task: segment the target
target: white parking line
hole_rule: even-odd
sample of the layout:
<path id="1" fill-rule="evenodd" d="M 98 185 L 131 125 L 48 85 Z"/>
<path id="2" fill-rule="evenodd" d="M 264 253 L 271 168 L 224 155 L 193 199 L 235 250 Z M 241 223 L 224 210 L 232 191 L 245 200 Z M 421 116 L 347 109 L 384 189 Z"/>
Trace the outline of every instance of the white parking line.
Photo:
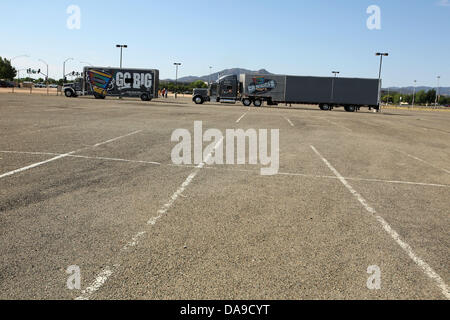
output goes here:
<path id="1" fill-rule="evenodd" d="M 442 294 L 448 299 L 450 299 L 450 293 L 448 288 L 442 277 L 437 274 L 426 262 L 414 253 L 410 245 L 403 241 L 400 236 L 382 217 L 378 215 L 375 209 L 369 206 L 367 202 L 346 180 L 319 152 L 315 147 L 311 145 L 312 150 L 320 157 L 325 164 L 334 174 L 340 181 L 374 218 L 381 224 L 383 228 L 408 255 L 422 270 L 428 277 L 434 281 L 441 290 Z"/>
<path id="2" fill-rule="evenodd" d="M 135 163 L 159 166 L 167 166 L 189 168 L 197 168 L 193 165 L 186 165 L 164 164 L 158 162 L 139 160 L 135 160 L 116 158 L 90 156 L 76 155 L 68 155 L 67 158 L 76 158 L 96 160 L 101 160 L 117 162 Z M 450 188 L 450 185 L 432 183 L 408 181 L 388 180 L 369 178 L 345 177 L 346 180 L 354 181 L 375 182 L 393 184 L 401 184 L 434 187 Z M 298 176 L 312 178 L 332 179 L 337 180 L 337 176 L 316 175 L 301 173 L 283 172 L 279 172 L 278 175 L 293 176 Z M 204 166 L 204 169 L 235 171 L 255 173 L 259 174 L 260 170 L 240 169 L 220 167 Z M 64 154 L 41 152 L 32 152 L 10 151 L 0 151 L 0 153 L 22 154 L 41 155 L 46 155 L 61 156 Z"/>
<path id="3" fill-rule="evenodd" d="M 411 158 L 421 162 L 427 164 L 432 167 L 436 169 L 438 169 L 447 173 L 450 174 L 450 171 L 446 169 L 438 167 L 434 165 L 429 162 L 412 155 L 407 153 L 400 150 L 397 150 L 401 153 Z"/>
<path id="4" fill-rule="evenodd" d="M 283 116 L 284 119 L 293 127 L 294 127 L 294 125 L 291 120 L 286 117 Z"/>
<path id="5" fill-rule="evenodd" d="M 205 166 L 207 161 L 211 158 L 216 149 L 223 143 L 224 137 L 217 143 L 213 149 L 207 156 L 202 163 L 195 167 L 194 171 L 188 176 L 182 184 L 171 197 L 168 202 L 161 207 L 158 211 L 156 216 L 151 218 L 147 223 L 147 225 L 155 225 L 157 221 L 161 219 L 173 205 L 177 199 L 178 199 L 200 171 Z M 102 286 L 108 279 L 112 275 L 114 270 L 108 268 L 106 274 L 104 270 L 99 274 L 91 285 L 83 291 L 83 294 L 79 297 L 75 300 L 88 300 L 92 294 L 99 290 Z M 146 234 L 146 231 L 142 231 L 135 234 L 132 238 L 121 250 L 126 250 L 131 247 L 137 245 L 139 238 Z M 121 265 L 116 265 L 115 268 L 117 268 Z"/>
<path id="6" fill-rule="evenodd" d="M 334 125 L 344 129 L 350 132 L 352 132 L 352 130 L 344 126 L 334 122 L 328 119 L 324 118 L 321 119 L 325 120 L 330 123 Z"/>
<path id="7" fill-rule="evenodd" d="M 245 113 L 235 122 L 238 123 L 246 116 L 248 112 Z"/>
<path id="8" fill-rule="evenodd" d="M 85 147 L 68 153 L 62 154 L 50 159 L 36 163 L 32 164 L 28 166 L 11 171 L 0 175 L 0 179 L 9 176 L 40 166 L 60 159 L 68 157 L 76 153 L 89 148 L 93 147 L 97 147 L 117 140 L 138 133 L 142 131 L 143 130 L 138 130 L 140 131 L 135 131 L 126 135 L 121 136 L 108 140 L 104 142 L 98 143 L 92 146 Z"/>
<path id="9" fill-rule="evenodd" d="M 76 300 L 88 300 L 89 296 L 94 292 L 98 290 L 107 280 L 111 275 L 113 272 L 111 268 L 110 267 L 106 267 L 95 279 L 91 284 L 91 285 L 82 291 L 80 296 L 75 299 Z"/>

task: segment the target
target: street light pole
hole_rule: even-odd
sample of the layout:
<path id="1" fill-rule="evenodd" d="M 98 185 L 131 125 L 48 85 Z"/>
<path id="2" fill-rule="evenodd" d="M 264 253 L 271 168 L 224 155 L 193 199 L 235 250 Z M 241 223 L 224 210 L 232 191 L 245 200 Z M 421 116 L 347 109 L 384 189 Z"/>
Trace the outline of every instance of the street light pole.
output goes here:
<path id="1" fill-rule="evenodd" d="M 211 80 L 212 70 L 212 66 L 210 66 L 209 69 L 210 69 L 209 78 L 209 85 L 211 85 Z"/>
<path id="2" fill-rule="evenodd" d="M 47 95 L 49 95 L 48 79 L 49 70 L 48 65 L 44 60 L 40 59 L 38 60 L 42 62 L 46 65 L 46 71 L 47 69 L 46 76 L 46 81 Z"/>
<path id="3" fill-rule="evenodd" d="M 119 48 L 120 48 L 120 69 L 122 69 L 122 60 L 123 54 L 122 56 L 123 52 L 123 48 L 128 48 L 128 46 L 127 45 L 123 45 L 117 44 L 116 47 Z"/>
<path id="4" fill-rule="evenodd" d="M 378 79 L 379 81 L 379 93 L 378 100 L 380 103 L 381 97 L 381 77 L 382 67 L 383 57 L 389 55 L 389 53 L 382 53 L 378 52 L 374 55 L 379 56 L 380 56 L 380 60 L 379 75 Z M 377 110 L 380 111 L 380 109 Z"/>
<path id="5" fill-rule="evenodd" d="M 74 60 L 73 58 L 70 58 L 66 59 L 63 63 L 63 85 L 65 81 L 66 83 L 66 79 L 65 66 L 66 62 L 70 60 Z"/>
<path id="6" fill-rule="evenodd" d="M 332 72 L 335 76 L 332 80 L 332 85 L 331 98 L 331 102 L 334 102 L 334 92 L 335 80 L 337 77 L 337 75 L 341 72 L 337 71 L 332 71 Z"/>
<path id="7" fill-rule="evenodd" d="M 12 61 L 18 58 L 25 57 L 30 57 L 27 55 L 18 55 L 20 56 L 16 56 L 10 59 L 11 67 L 12 65 Z M 13 84 L 12 93 L 14 93 L 15 86 Z M 18 77 L 17 85 L 19 85 L 19 80 L 20 80 Z M 18 72 L 19 74 L 19 71 Z"/>
<path id="8" fill-rule="evenodd" d="M 177 98 L 178 88 L 178 67 L 181 66 L 181 63 L 174 63 L 174 64 L 176 67 L 176 79 L 175 94 L 175 99 Z"/>
<path id="9" fill-rule="evenodd" d="M 440 76 L 437 76 L 437 87 L 436 96 L 435 103 L 435 107 L 437 107 L 440 99 Z"/>

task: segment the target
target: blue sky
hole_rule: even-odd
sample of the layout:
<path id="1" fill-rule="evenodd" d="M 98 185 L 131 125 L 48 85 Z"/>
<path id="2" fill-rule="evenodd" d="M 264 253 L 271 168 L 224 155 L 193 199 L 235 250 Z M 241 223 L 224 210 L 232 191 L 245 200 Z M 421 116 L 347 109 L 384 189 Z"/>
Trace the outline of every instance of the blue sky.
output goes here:
<path id="1" fill-rule="evenodd" d="M 416 79 L 419 85 L 436 86 L 436 76 L 441 75 L 441 85 L 450 87 L 450 1 L 446 0 L 269 0 L 226 0 L 166 1 L 132 0 L 126 1 L 42 0 L 2 1 L 0 19 L 3 41 L 0 42 L 0 56 L 9 58 L 27 53 L 31 58 L 17 58 L 12 63 L 19 68 L 45 68 L 38 58 L 47 61 L 50 66 L 50 77 L 62 78 L 62 62 L 69 57 L 76 59 L 67 63 L 67 70 L 82 70 L 82 60 L 98 66 L 117 66 L 119 62 L 119 49 L 115 48 L 116 43 L 126 43 L 130 47 L 124 51 L 124 67 L 158 68 L 162 79 L 176 77 L 173 62 L 181 62 L 180 76 L 209 74 L 209 65 L 216 71 L 233 67 L 256 69 L 264 68 L 274 73 L 287 74 L 327 76 L 334 70 L 341 70 L 341 76 L 354 77 L 378 77 L 379 59 L 373 54 L 377 51 L 385 51 L 391 54 L 384 62 L 383 73 L 384 86 L 411 86 Z M 66 12 L 68 5 L 77 5 L 81 10 L 81 30 L 69 30 L 65 24 L 69 16 Z M 381 30 L 369 30 L 365 24 L 370 15 L 365 12 L 370 5 L 378 5 L 381 10 Z"/>

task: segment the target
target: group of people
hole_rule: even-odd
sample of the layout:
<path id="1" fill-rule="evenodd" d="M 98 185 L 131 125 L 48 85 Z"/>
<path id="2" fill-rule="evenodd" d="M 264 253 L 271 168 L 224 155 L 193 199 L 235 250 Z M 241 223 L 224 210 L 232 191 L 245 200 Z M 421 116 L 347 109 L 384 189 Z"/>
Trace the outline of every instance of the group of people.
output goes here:
<path id="1" fill-rule="evenodd" d="M 168 96 L 168 91 L 165 87 L 164 89 L 161 90 L 160 88 L 158 91 L 158 96 L 159 96 L 163 98 L 167 98 Z"/>

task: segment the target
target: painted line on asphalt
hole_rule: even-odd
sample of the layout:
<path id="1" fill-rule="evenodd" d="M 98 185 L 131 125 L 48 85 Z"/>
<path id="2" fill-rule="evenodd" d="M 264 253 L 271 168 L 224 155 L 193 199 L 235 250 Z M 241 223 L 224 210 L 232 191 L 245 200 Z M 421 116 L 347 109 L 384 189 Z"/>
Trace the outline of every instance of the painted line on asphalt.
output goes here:
<path id="1" fill-rule="evenodd" d="M 334 125 L 344 129 L 348 131 L 352 132 L 352 130 L 344 126 L 334 122 L 328 119 L 325 118 L 321 118 L 324 120 Z"/>
<path id="2" fill-rule="evenodd" d="M 283 117 L 292 127 L 296 126 L 292 123 L 292 121 L 286 117 L 283 116 Z"/>
<path id="3" fill-rule="evenodd" d="M 216 143 L 213 149 L 207 156 L 203 161 L 203 162 L 196 166 L 193 172 L 189 174 L 189 175 L 181 185 L 170 198 L 169 201 L 160 208 L 157 213 L 158 215 L 149 219 L 146 225 L 155 225 L 167 212 L 171 208 L 175 202 L 182 194 L 201 170 L 205 167 L 206 164 L 212 156 L 216 149 L 223 143 L 224 137 L 222 137 L 220 141 Z M 105 273 L 105 270 L 100 273 L 89 287 L 84 290 L 82 295 L 75 300 L 89 300 L 90 296 L 100 289 L 108 279 L 115 271 L 111 269 L 107 269 L 108 273 Z M 121 249 L 124 251 L 132 247 L 137 245 L 139 238 L 146 234 L 146 231 L 141 231 L 132 237 L 131 241 L 130 241 Z M 120 265 L 116 265 L 116 268 L 120 267 Z"/>
<path id="4" fill-rule="evenodd" d="M 206 164 L 212 156 L 215 150 L 223 143 L 224 137 L 222 137 L 216 144 L 211 152 L 207 156 L 195 169 L 186 179 L 173 195 L 171 197 L 169 201 L 160 208 L 157 212 L 158 216 L 153 217 L 146 223 L 150 225 L 155 225 L 158 220 L 169 210 L 178 198 L 185 190 L 200 171 L 200 170 L 204 168 Z"/>
<path id="5" fill-rule="evenodd" d="M 112 268 L 109 267 L 105 267 L 105 268 L 102 272 L 98 274 L 94 281 L 88 287 L 82 291 L 80 296 L 79 296 L 74 300 L 88 300 L 89 296 L 93 293 L 97 291 L 107 280 L 112 274 L 113 272 Z M 119 266 L 118 264 L 117 267 Z"/>
<path id="6" fill-rule="evenodd" d="M 382 226 L 383 228 L 408 255 L 422 270 L 430 279 L 434 281 L 441 290 L 442 294 L 448 299 L 450 299 L 450 293 L 448 287 L 440 275 L 435 272 L 425 261 L 416 255 L 409 244 L 402 240 L 400 236 L 382 217 L 378 215 L 375 209 L 370 206 L 367 202 L 347 181 L 330 163 L 327 159 L 325 159 L 315 147 L 311 145 L 311 149 L 318 155 L 325 164 L 348 190 L 362 205 Z"/>
<path id="7" fill-rule="evenodd" d="M 235 122 L 238 123 L 246 116 L 248 112 L 245 113 Z"/>
<path id="8" fill-rule="evenodd" d="M 23 172 L 36 167 L 55 161 L 64 158 L 68 157 L 76 153 L 92 147 L 97 147 L 108 143 L 113 142 L 137 133 L 141 132 L 143 130 L 138 130 L 140 131 L 135 131 L 131 133 L 111 139 L 104 142 L 98 143 L 92 146 L 85 147 L 80 149 L 63 154 L 59 155 L 47 160 L 39 162 L 20 168 L 0 175 L 0 179 L 9 176 L 13 175 L 17 173 Z"/>
<path id="9" fill-rule="evenodd" d="M 196 168 L 196 165 L 186 165 L 164 164 L 157 162 L 140 160 L 136 160 L 102 157 L 91 156 L 73 155 L 68 155 L 67 158 L 77 158 L 93 160 L 99 160 L 132 163 L 146 164 L 158 166 L 166 166 L 186 168 Z M 432 183 L 408 181 L 392 180 L 388 180 L 369 178 L 343 177 L 347 180 L 354 181 L 373 182 L 393 184 L 401 184 L 434 187 L 450 188 L 450 185 Z M 280 172 L 276 175 L 293 176 L 298 176 L 312 178 L 332 179 L 337 180 L 337 176 L 317 175 L 300 173 L 284 172 Z M 208 169 L 245 172 L 255 173 L 259 173 L 261 170 L 240 169 L 221 167 L 204 166 L 204 169 Z M 32 152 L 10 151 L 0 151 L 0 153 L 20 154 L 43 155 L 51 155 L 58 156 L 64 154 L 41 152 Z"/>
<path id="10" fill-rule="evenodd" d="M 436 166 L 429 162 L 412 155 L 400 150 L 397 150 L 401 153 L 402 153 L 407 156 L 411 158 L 421 162 L 427 164 L 432 167 L 436 169 L 438 169 L 447 173 L 450 174 L 450 171 L 446 169 Z"/>

